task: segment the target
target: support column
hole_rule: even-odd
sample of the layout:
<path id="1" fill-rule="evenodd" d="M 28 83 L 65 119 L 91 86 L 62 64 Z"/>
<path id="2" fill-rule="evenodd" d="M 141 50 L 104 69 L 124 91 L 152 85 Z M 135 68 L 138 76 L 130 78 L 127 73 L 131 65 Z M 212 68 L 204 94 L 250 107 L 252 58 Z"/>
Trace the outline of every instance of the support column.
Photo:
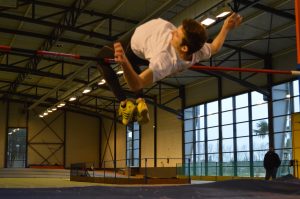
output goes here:
<path id="1" fill-rule="evenodd" d="M 187 163 L 185 157 L 186 157 L 185 154 L 185 137 L 184 124 L 185 126 L 184 120 L 185 110 L 184 112 L 186 104 L 185 93 L 185 86 L 181 86 L 179 90 L 179 94 L 181 101 L 181 115 L 182 131 L 182 164 L 186 164 Z"/>
<path id="2" fill-rule="evenodd" d="M 114 162 L 113 160 L 114 164 L 114 170 L 116 173 L 117 161 L 117 121 L 116 110 L 116 106 L 114 101 L 114 122 L 113 120 L 114 124 Z"/>
<path id="3" fill-rule="evenodd" d="M 296 21 L 295 19 L 296 27 L 296 35 L 297 51 L 297 68 L 300 69 L 300 2 L 296 0 L 295 1 L 295 13 Z"/>
<path id="4" fill-rule="evenodd" d="M 223 176 L 223 142 L 222 122 L 222 100 L 223 94 L 222 79 L 220 76 L 218 79 L 218 109 L 219 121 L 218 119 L 219 127 L 219 165 L 219 171 L 218 176 Z"/>
<path id="5" fill-rule="evenodd" d="M 294 176 L 298 178 L 299 178 L 299 163 L 300 155 L 299 148 L 300 133 L 299 129 L 300 129 L 298 124 L 300 119 L 299 114 L 296 113 L 292 115 L 292 136 L 293 156 L 294 161 L 295 159 L 294 166 Z M 297 69 L 300 70 L 300 4 L 299 0 L 295 0 L 295 15 L 296 21 L 295 19 L 296 27 L 296 35 L 297 53 Z M 298 77 L 299 83 L 300 86 L 300 77 Z"/>
<path id="6" fill-rule="evenodd" d="M 153 98 L 154 102 L 154 122 L 153 126 L 154 130 L 153 128 L 154 134 L 154 167 L 157 167 L 157 124 L 158 126 L 157 121 L 157 98 L 156 96 Z M 161 99 L 161 96 L 160 97 Z"/>

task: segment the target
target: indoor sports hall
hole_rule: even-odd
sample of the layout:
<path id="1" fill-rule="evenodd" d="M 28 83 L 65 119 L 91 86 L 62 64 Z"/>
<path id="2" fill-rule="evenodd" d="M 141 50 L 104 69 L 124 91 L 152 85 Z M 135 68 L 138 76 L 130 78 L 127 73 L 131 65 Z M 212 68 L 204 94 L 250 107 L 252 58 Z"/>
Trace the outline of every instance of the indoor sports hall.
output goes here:
<path id="1" fill-rule="evenodd" d="M 300 40 L 300 0 L 45 0 L 0 0 L 0 199 L 11 199 L 15 198 L 30 199 L 37 198 L 41 199 L 152 198 L 168 199 L 175 198 L 222 198 L 287 199 L 300 198 Z"/>

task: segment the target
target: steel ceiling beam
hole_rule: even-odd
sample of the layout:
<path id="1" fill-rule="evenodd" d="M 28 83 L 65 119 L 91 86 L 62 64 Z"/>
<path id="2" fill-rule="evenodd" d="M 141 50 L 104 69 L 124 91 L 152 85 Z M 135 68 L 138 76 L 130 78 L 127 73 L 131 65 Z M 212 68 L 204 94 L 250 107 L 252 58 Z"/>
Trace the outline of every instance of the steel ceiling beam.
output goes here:
<path id="1" fill-rule="evenodd" d="M 77 66 L 82 66 L 84 65 L 79 63 L 66 60 L 56 59 L 55 58 L 42 56 L 41 58 L 48 61 L 60 62 L 61 63 L 69 64 Z M 5 54 L 18 56 L 32 58 L 32 56 L 34 55 L 23 52 L 13 52 L 9 51 L 11 52 L 0 52 L 0 54 Z M 11 64 L 14 65 L 17 63 L 15 63 Z M 6 64 L 8 65 L 8 63 Z M 10 64 L 12 63 L 9 63 Z"/>
<path id="2" fill-rule="evenodd" d="M 17 73 L 22 74 L 29 73 L 36 76 L 51 78 L 63 80 L 67 79 L 69 75 L 73 74 L 63 75 L 65 76 L 55 73 L 45 72 L 31 69 L 27 69 L 23 67 L 21 67 L 10 65 L 9 66 L 5 64 L 0 64 L 0 69 L 1 71 Z M 72 80 L 78 83 L 84 84 L 88 84 L 88 81 L 80 80 L 82 79 L 78 79 L 74 78 L 76 79 Z M 14 83 L 13 81 L 12 83 Z"/>
<path id="3" fill-rule="evenodd" d="M 22 86 L 36 87 L 38 89 L 49 89 L 49 90 L 53 88 L 53 87 L 41 85 L 36 84 L 24 83 L 24 82 L 19 84 Z M 0 83 L 4 83 L 9 84 L 13 82 L 6 80 L 5 80 L 0 80 Z M 64 92 L 67 90 L 63 89 L 58 90 Z"/>
<path id="4" fill-rule="evenodd" d="M 58 24 L 55 24 L 55 26 L 48 39 L 41 45 L 39 49 L 42 50 L 48 50 L 54 45 L 56 41 L 58 41 L 64 32 L 66 27 L 74 27 L 82 11 L 92 0 L 75 0 L 68 11 L 65 14 L 60 20 Z M 8 93 L 12 93 L 16 91 L 17 88 L 19 83 L 25 80 L 25 79 L 29 73 L 27 72 L 25 73 L 21 73 L 10 86 L 8 90 Z M 38 56 L 33 56 L 33 58 L 27 63 L 25 67 L 27 71 L 28 70 L 31 69 L 36 70 L 38 65 L 41 60 L 42 59 Z M 0 13 L 0 15 L 5 15 L 4 13 Z"/>
<path id="5" fill-rule="evenodd" d="M 226 73 L 217 71 L 204 71 L 192 70 L 201 73 L 202 73 L 217 77 L 223 77 L 230 80 L 238 83 L 243 86 L 247 87 L 264 95 L 268 96 L 271 94 L 266 90 L 261 88 L 251 83 L 240 79 L 236 77 L 230 75 Z"/>
<path id="6" fill-rule="evenodd" d="M 101 17 L 101 18 L 114 20 L 121 21 L 134 24 L 138 24 L 139 22 L 140 21 L 130 19 L 128 18 L 120 17 L 109 14 L 101 13 L 97 12 L 93 10 L 88 10 L 84 9 L 83 8 L 82 13 L 85 14 L 92 16 Z M 61 9 L 66 11 L 70 9 L 70 7 L 68 6 L 63 5 L 59 4 L 49 3 L 51 2 L 46 2 L 35 0 L 20 0 L 18 1 L 23 2 L 29 4 L 30 4 L 34 1 L 35 4 L 41 6 L 53 8 Z"/>
<path id="7" fill-rule="evenodd" d="M 247 54 L 257 57 L 261 59 L 264 59 L 265 57 L 264 55 L 250 50 L 240 47 L 232 45 L 225 43 L 224 42 L 223 46 L 237 51 L 240 51 Z"/>
<path id="8" fill-rule="evenodd" d="M 25 31 L 12 29 L 0 27 L 0 32 L 4 32 L 3 33 L 20 35 L 28 37 L 44 39 L 49 39 L 49 36 L 47 35 L 42 34 L 38 33 Z M 90 47 L 98 49 L 103 47 L 103 45 L 95 44 L 96 43 L 91 43 L 83 41 L 76 40 L 68 38 L 65 38 L 63 37 L 58 40 L 62 42 L 74 44 L 82 46 Z"/>
<path id="9" fill-rule="evenodd" d="M 256 8 L 265 12 L 271 13 L 281 17 L 295 21 L 295 15 L 293 14 L 282 11 L 275 8 L 270 7 L 262 4 L 257 3 L 252 6 L 254 8 Z M 247 0 L 238 0 L 241 4 L 246 5 L 252 4 L 254 2 Z"/>
<path id="10" fill-rule="evenodd" d="M 80 34 L 87 35 L 97 38 L 109 41 L 113 41 L 117 38 L 111 36 L 83 29 L 77 28 L 73 26 L 70 24 L 63 24 L 59 25 L 56 23 L 51 22 L 43 20 L 35 19 L 28 17 L 20 16 L 7 13 L 4 13 L 0 12 L 0 17 L 17 21 L 23 21 L 28 23 L 40 25 L 50 27 L 55 28 L 59 27 L 61 29 Z"/>
<path id="11" fill-rule="evenodd" d="M 72 104 L 69 105 L 63 108 L 64 110 L 68 110 L 67 111 L 76 109 L 76 111 L 83 113 L 93 113 L 94 116 L 107 118 L 108 119 L 112 119 L 113 121 L 113 118 L 95 111 L 91 111 L 90 108 L 92 107 L 82 104 L 78 104 L 78 106 L 76 106 Z M 19 99 L 10 99 L 11 102 L 17 102 L 22 103 L 26 102 L 28 103 L 32 103 L 33 100 L 36 100 L 40 97 L 34 95 L 17 93 L 13 93 L 12 95 L 21 98 Z M 56 99 L 52 98 L 48 98 L 46 101 L 46 103 L 40 104 L 45 107 L 49 107 L 49 104 L 54 104 L 58 102 Z M 113 111 L 111 110 L 105 110 L 98 107 L 98 109 L 103 110 L 110 113 Z M 0 89 L 0 93 L 5 95 L 6 91 L 1 91 Z M 6 99 L 2 97 L 0 100 L 4 100 Z M 78 107 L 79 105 L 80 107 L 80 108 Z M 85 108 L 87 109 L 84 109 Z"/>

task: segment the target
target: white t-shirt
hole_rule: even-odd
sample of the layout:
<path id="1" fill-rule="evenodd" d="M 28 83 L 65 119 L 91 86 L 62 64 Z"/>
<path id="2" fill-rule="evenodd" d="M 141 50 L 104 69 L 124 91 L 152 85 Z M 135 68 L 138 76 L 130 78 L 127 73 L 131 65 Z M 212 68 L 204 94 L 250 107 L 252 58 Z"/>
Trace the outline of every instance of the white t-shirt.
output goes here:
<path id="1" fill-rule="evenodd" d="M 160 18 L 157 19 L 154 19 L 138 27 L 135 31 L 131 39 L 131 47 L 134 53 L 141 58 L 149 61 L 149 67 L 153 73 L 153 82 L 159 81 L 165 77 L 175 74 L 188 68 L 201 60 L 209 59 L 211 55 L 211 49 L 210 44 L 206 43 L 204 45 L 201 49 L 193 54 L 192 61 L 187 61 L 180 59 L 171 43 L 172 35 L 172 31 L 177 28 L 171 23 Z"/>

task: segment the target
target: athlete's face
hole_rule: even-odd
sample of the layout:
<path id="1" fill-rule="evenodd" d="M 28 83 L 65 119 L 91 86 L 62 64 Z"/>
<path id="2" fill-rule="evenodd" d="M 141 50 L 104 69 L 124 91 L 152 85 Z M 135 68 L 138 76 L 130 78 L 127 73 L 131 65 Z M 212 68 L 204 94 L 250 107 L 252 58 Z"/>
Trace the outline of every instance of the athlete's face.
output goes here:
<path id="1" fill-rule="evenodd" d="M 180 26 L 176 29 L 172 31 L 172 38 L 171 43 L 175 49 L 180 50 L 182 42 L 183 39 L 185 35 L 184 34 L 182 25 Z"/>

